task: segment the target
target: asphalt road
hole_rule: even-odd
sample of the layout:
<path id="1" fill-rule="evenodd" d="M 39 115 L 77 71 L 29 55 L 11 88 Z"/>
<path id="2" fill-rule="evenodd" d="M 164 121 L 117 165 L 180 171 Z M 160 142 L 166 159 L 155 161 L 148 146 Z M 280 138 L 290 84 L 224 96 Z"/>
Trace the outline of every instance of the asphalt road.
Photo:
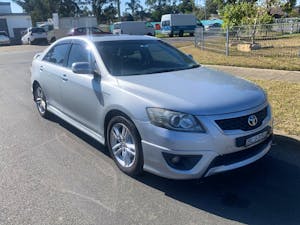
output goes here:
<path id="1" fill-rule="evenodd" d="M 32 57 L 42 47 L 26 47 L 18 46 L 11 51 L 6 48 L 0 48 L 0 224 L 48 225 L 61 224 L 164 224 L 176 225 L 203 224 L 300 224 L 300 141 L 283 136 L 275 135 L 275 144 L 270 152 L 265 158 L 250 166 L 231 172 L 211 177 L 201 181 L 174 181 L 161 178 L 147 173 L 143 176 L 135 179 L 127 176 L 120 172 L 108 156 L 105 148 L 95 141 L 59 119 L 54 117 L 50 120 L 42 119 L 38 114 L 33 103 L 30 91 L 30 78 L 29 69 Z"/>

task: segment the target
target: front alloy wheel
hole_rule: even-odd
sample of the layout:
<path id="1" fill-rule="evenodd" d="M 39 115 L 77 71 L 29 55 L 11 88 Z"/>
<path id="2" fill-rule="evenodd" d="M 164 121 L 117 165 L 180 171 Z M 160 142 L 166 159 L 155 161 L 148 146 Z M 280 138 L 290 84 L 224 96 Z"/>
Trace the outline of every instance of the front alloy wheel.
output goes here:
<path id="1" fill-rule="evenodd" d="M 139 135 L 133 123 L 129 120 L 121 116 L 114 117 L 109 123 L 107 135 L 108 145 L 109 150 L 112 157 L 120 169 L 127 174 L 132 176 L 142 174 L 143 159 L 141 147 L 141 143 Z"/>
<path id="2" fill-rule="evenodd" d="M 34 90 L 34 100 L 36 104 L 39 114 L 43 117 L 47 117 L 48 115 L 47 109 L 47 105 L 46 98 L 41 87 L 38 84 Z"/>

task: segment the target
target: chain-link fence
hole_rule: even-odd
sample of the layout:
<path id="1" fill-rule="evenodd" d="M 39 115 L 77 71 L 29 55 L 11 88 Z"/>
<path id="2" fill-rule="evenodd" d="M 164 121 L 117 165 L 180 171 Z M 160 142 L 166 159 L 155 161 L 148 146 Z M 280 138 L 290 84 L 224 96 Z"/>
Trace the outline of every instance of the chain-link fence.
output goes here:
<path id="1" fill-rule="evenodd" d="M 197 28 L 195 34 L 195 45 L 203 50 L 207 50 L 222 53 L 228 55 L 254 55 L 270 57 L 299 57 L 300 49 L 300 21 L 295 21 L 290 23 L 262 24 L 264 25 L 239 26 L 233 27 L 229 29 L 217 28 L 205 29 L 201 28 Z"/>

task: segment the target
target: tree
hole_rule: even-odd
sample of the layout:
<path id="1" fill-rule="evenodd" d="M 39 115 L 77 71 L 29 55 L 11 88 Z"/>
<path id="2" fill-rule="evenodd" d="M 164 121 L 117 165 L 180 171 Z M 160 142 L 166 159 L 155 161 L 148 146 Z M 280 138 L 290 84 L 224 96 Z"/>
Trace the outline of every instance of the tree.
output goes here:
<path id="1" fill-rule="evenodd" d="M 35 23 L 39 21 L 44 21 L 48 19 L 48 18 L 52 18 L 52 13 L 58 13 L 60 17 L 61 16 L 75 16 L 78 12 L 79 14 L 79 9 L 78 5 L 75 0 L 14 0 L 14 3 L 15 2 L 23 8 L 25 12 L 29 13 L 31 15 L 33 23 Z"/>
<path id="2" fill-rule="evenodd" d="M 266 9 L 259 6 L 257 4 L 245 2 L 238 2 L 240 3 L 226 5 L 220 12 L 220 14 L 224 22 L 223 25 L 225 27 L 230 27 L 244 25 L 252 25 L 264 23 L 269 23 L 272 21 L 272 17 L 267 13 Z"/>
<path id="3" fill-rule="evenodd" d="M 160 21 L 163 14 L 177 13 L 178 12 L 176 8 L 175 9 L 176 4 L 176 0 L 173 0 L 171 3 L 171 0 L 146 0 L 146 4 L 151 10 L 150 9 L 151 15 L 151 20 L 154 21 Z"/>
<path id="4" fill-rule="evenodd" d="M 205 7 L 206 13 L 207 15 L 214 14 L 218 14 L 218 10 L 223 6 L 220 5 L 220 1 L 214 0 L 206 0 L 205 3 Z"/>
<path id="5" fill-rule="evenodd" d="M 141 7 L 140 2 L 139 0 L 131 0 L 128 2 L 126 2 L 126 7 L 127 5 L 126 11 L 130 10 L 128 11 L 132 12 L 130 14 L 135 18 L 140 10 L 142 9 L 142 5 Z"/>
<path id="6" fill-rule="evenodd" d="M 183 13 L 188 14 L 193 12 L 195 8 L 195 5 L 193 0 L 181 0 L 181 2 L 178 6 L 178 8 L 179 12 Z"/>
<path id="7" fill-rule="evenodd" d="M 271 22 L 273 18 L 268 14 L 267 10 L 263 7 L 253 3 L 243 2 L 239 2 L 241 3 L 233 4 L 229 4 L 224 7 L 220 12 L 223 20 L 224 21 L 223 26 L 225 28 L 229 27 L 231 29 L 233 26 L 250 25 L 252 26 L 246 27 L 249 29 L 251 36 L 252 44 L 254 44 L 257 26 L 259 24 L 266 24 Z M 237 29 L 240 30 L 240 28 Z"/>

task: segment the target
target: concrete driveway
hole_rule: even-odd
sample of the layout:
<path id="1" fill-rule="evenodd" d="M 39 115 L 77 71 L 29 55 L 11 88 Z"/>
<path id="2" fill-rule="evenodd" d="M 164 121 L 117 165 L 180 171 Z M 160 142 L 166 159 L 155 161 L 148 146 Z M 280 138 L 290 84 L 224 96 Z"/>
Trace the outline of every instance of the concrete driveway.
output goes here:
<path id="1" fill-rule="evenodd" d="M 55 117 L 50 120 L 43 120 L 38 114 L 33 103 L 30 91 L 29 70 L 33 54 L 44 47 L 30 46 L 24 48 L 20 45 L 17 49 L 5 51 L 0 47 L 0 224 L 40 224 L 73 224 L 168 224 L 172 225 L 209 224 L 300 224 L 300 144 L 299 140 L 279 135 L 275 135 L 275 143 L 271 151 L 265 158 L 250 166 L 231 172 L 215 176 L 199 181 L 176 181 L 164 179 L 147 173 L 143 176 L 135 179 L 127 176 L 119 171 L 107 154 L 106 148 L 66 123 Z"/>

